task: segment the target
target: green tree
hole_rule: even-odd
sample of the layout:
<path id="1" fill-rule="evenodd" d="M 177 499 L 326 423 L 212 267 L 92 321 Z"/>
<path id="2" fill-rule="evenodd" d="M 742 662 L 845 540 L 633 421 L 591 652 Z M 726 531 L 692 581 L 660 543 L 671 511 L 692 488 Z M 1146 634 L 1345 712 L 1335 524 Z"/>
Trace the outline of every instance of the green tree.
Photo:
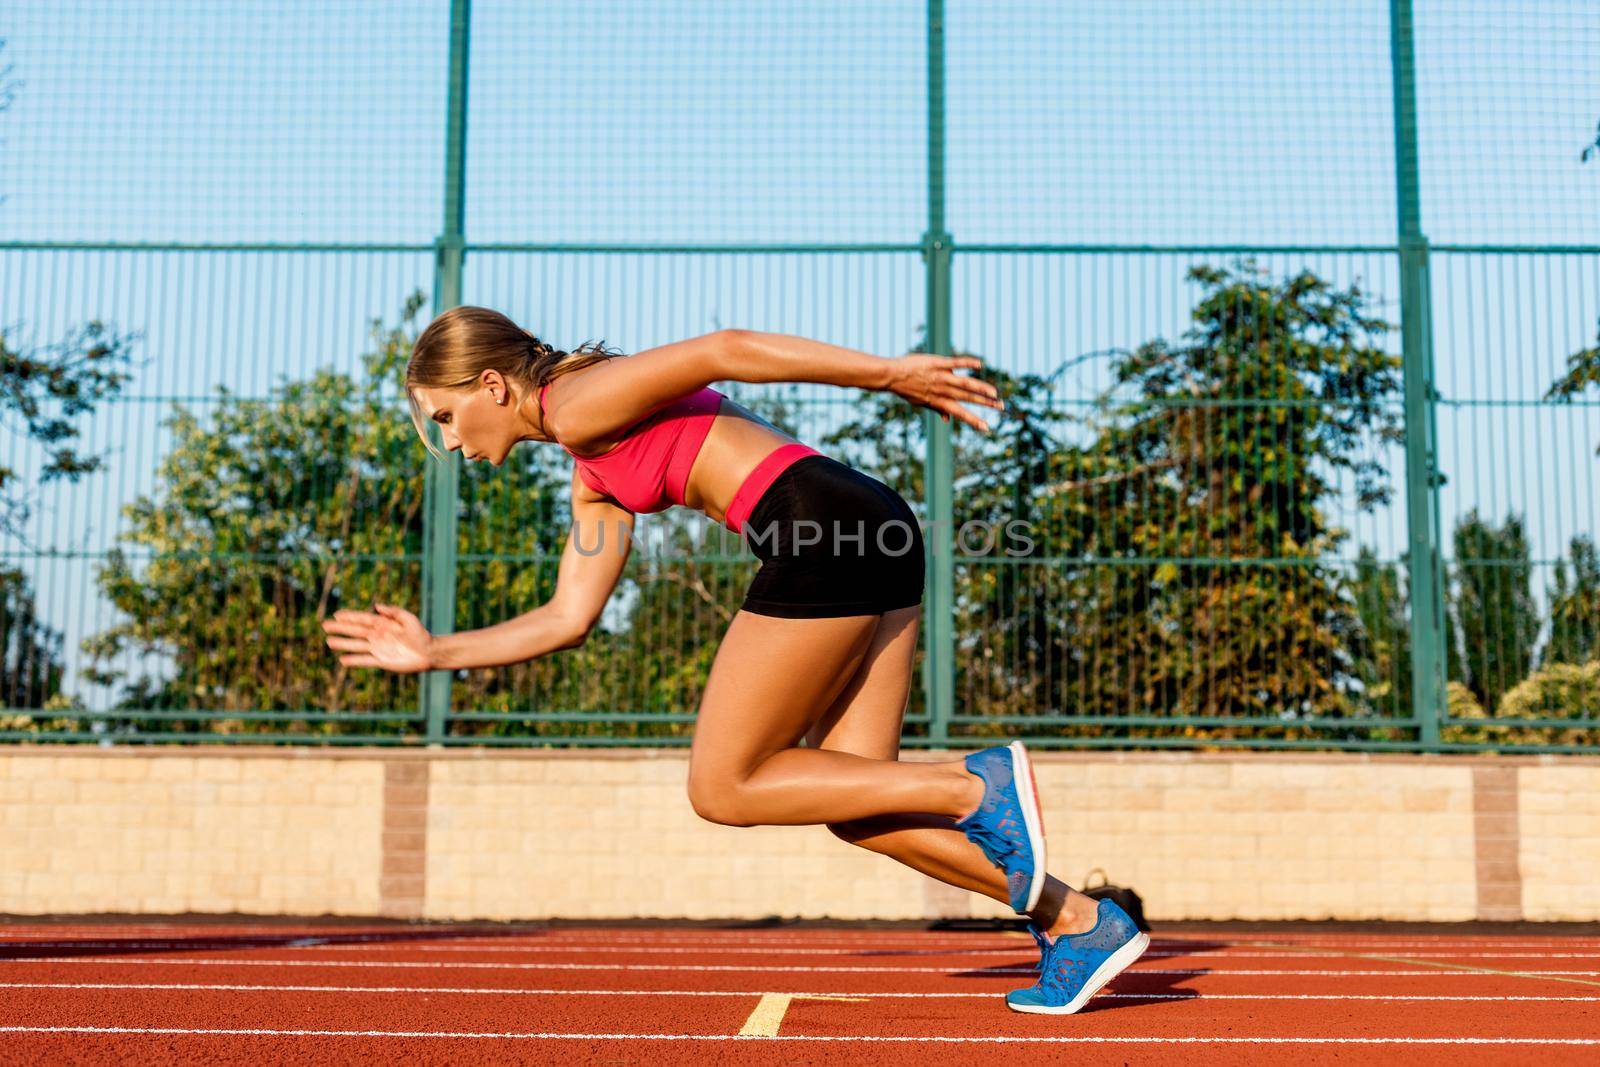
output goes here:
<path id="1" fill-rule="evenodd" d="M 1593 539 L 1587 535 L 1578 535 L 1570 543 L 1571 578 L 1564 562 L 1558 562 L 1555 567 L 1552 586 L 1547 590 L 1551 617 L 1551 635 L 1541 654 L 1541 664 L 1547 666 L 1559 663 L 1580 664 L 1600 659 L 1600 562 Z"/>
<path id="2" fill-rule="evenodd" d="M 7 330 L 0 329 L 0 424 L 18 444 L 10 455 L 35 454 L 39 467 L 27 481 L 16 467 L 0 464 L 0 535 L 9 549 L 0 565 L 0 706 L 23 709 L 60 705 L 64 669 L 61 633 L 40 619 L 29 575 L 9 562 L 26 550 L 40 551 L 28 541 L 27 526 L 44 488 L 54 483 L 71 483 L 103 468 L 104 456 L 82 453 L 77 446 L 80 420 L 118 392 L 128 377 L 131 337 L 119 336 L 102 322 L 91 321 L 50 346 L 22 349 L 14 347 Z"/>
<path id="3" fill-rule="evenodd" d="M 84 643 L 98 665 L 95 681 L 124 688 L 120 708 L 167 712 L 208 709 L 255 712 L 393 708 L 402 705 L 407 684 L 369 671 L 349 674 L 316 648 L 317 622 L 344 602 L 360 604 L 385 596 L 404 603 L 416 585 L 421 475 L 404 420 L 395 419 L 383 393 L 395 384 L 401 338 L 393 331 L 364 360 L 369 376 L 361 380 L 329 370 L 273 387 L 267 399 L 240 398 L 220 386 L 208 412 L 178 404 L 164 423 L 174 444 L 158 465 L 158 488 L 123 507 L 126 525 L 97 576 L 98 586 L 123 619 Z M 179 719 L 170 729 L 194 729 L 195 722 Z"/>
<path id="4" fill-rule="evenodd" d="M 1412 707 L 1411 676 L 1412 670 L 1407 589 L 1405 585 L 1403 567 L 1380 562 L 1370 547 L 1363 545 L 1358 554 L 1351 594 L 1359 617 L 1364 638 L 1358 672 L 1362 680 L 1364 695 L 1378 710 L 1399 718 L 1409 718 Z"/>
<path id="5" fill-rule="evenodd" d="M 0 571 L 0 708 L 42 709 L 60 694 L 64 672 L 62 635 L 39 618 L 32 590 L 25 574 L 19 569 L 4 566 Z M 0 712 L 0 729 L 29 725 L 32 722 L 13 722 Z"/>
<path id="6" fill-rule="evenodd" d="M 1154 342 L 1111 356 L 1114 385 L 1085 411 L 1060 403 L 1058 377 L 982 370 L 1008 401 L 994 435 L 956 432 L 956 518 L 970 547 L 956 558 L 958 694 L 964 712 L 1083 715 L 1138 738 L 1174 728 L 1123 725 L 1129 713 L 1213 716 L 1344 714 L 1370 697 L 1368 633 L 1341 570 L 1327 562 L 1346 535 L 1325 517 L 1339 476 L 1355 482 L 1362 507 L 1385 495 L 1369 442 L 1392 440 L 1397 360 L 1368 342 L 1388 326 L 1365 315 L 1360 289 L 1337 292 L 1307 272 L 1272 283 L 1247 263 L 1236 272 L 1199 267 L 1189 276 L 1205 288 L 1183 343 Z M 322 646 L 317 621 L 340 605 L 415 598 L 420 547 L 421 450 L 395 406 L 410 337 L 399 328 L 382 335 L 361 379 L 328 372 L 277 387 L 265 402 L 221 395 L 206 419 L 178 408 L 158 492 L 131 505 L 125 549 L 102 574 L 102 586 L 127 618 L 97 641 L 106 664 L 134 652 L 156 654 L 164 670 L 120 676 L 130 707 L 287 711 L 291 725 L 239 723 L 237 729 L 402 729 L 405 724 L 305 720 L 305 709 L 412 709 L 415 685 L 368 671 L 345 675 Z M 647 551 L 640 544 L 601 627 L 587 645 L 545 662 L 461 675 L 452 705 L 495 715 L 458 729 L 483 733 L 589 732 L 642 736 L 687 728 L 648 721 L 652 713 L 689 711 L 755 560 L 722 552 Z M 529 449 L 492 474 L 470 464 L 462 470 L 459 626 L 496 621 L 548 598 L 560 552 L 569 461 L 556 449 Z M 925 497 L 923 412 L 890 395 L 868 393 L 830 430 L 802 436 L 890 484 L 918 506 Z M 642 713 L 627 726 L 526 721 L 508 713 L 548 710 Z M 704 529 L 702 517 L 674 511 L 646 517 L 662 545 Z M 777 397 L 769 420 L 787 429 L 793 413 Z M 1105 733 L 1094 720 L 1070 733 Z M 1246 733 L 1223 725 L 1209 736 Z"/>
<path id="7" fill-rule="evenodd" d="M 1073 497 L 1095 556 L 1158 560 L 1145 574 L 1151 600 L 1123 646 L 1142 670 L 1141 706 L 1204 716 L 1274 715 L 1286 718 L 1346 714 L 1360 691 L 1356 660 L 1363 635 L 1336 570 L 1326 562 L 1348 535 L 1327 518 L 1338 472 L 1349 472 L 1360 508 L 1387 500 L 1385 473 L 1370 444 L 1397 442 L 1401 433 L 1391 400 L 1397 393 L 1399 360 L 1372 343 L 1391 327 L 1364 312 L 1365 296 L 1357 286 L 1339 293 L 1309 271 L 1272 284 L 1248 261 L 1237 270 L 1195 267 L 1188 276 L 1205 288 L 1184 343 L 1149 342 L 1114 364 L 1115 386 L 1095 413 L 1097 441 L 1074 457 Z"/>
<path id="8" fill-rule="evenodd" d="M 161 728 L 182 731 L 403 734 L 418 729 L 416 679 L 342 667 L 325 646 L 319 622 L 342 606 L 367 607 L 376 599 L 418 608 L 425 454 L 403 409 L 403 378 L 424 297 L 416 293 L 393 329 L 373 324 L 375 344 L 356 376 L 327 369 L 274 386 L 266 399 L 246 399 L 221 390 L 206 413 L 180 404 L 167 421 L 174 444 L 160 464 L 157 490 L 126 506 L 127 526 L 97 580 L 123 620 L 87 642 L 104 684 L 121 686 L 120 707 L 174 716 Z M 456 673 L 451 709 L 484 718 L 455 722 L 455 734 L 479 736 L 657 736 L 687 732 L 689 726 L 651 721 L 653 713 L 693 711 L 709 660 L 754 568 L 753 556 L 685 555 L 675 537 L 704 519 L 672 512 L 639 517 L 661 535 L 635 550 L 607 613 L 585 646 L 521 665 Z M 570 459 L 556 446 L 516 448 L 500 468 L 465 463 L 460 471 L 457 630 L 496 623 L 550 599 L 570 523 Z M 640 714 L 621 724 L 552 720 L 551 713 Z M 138 657 L 154 657 L 155 670 L 140 669 Z M 223 712 L 218 720 L 185 713 Z"/>
<path id="9" fill-rule="evenodd" d="M 1549 722 L 1600 718 L 1600 660 L 1580 665 L 1558 663 L 1533 671 L 1506 692 L 1490 717 L 1459 683 L 1451 683 L 1451 716 L 1456 718 L 1493 720 L 1494 726 L 1458 725 L 1443 730 L 1444 740 L 1480 743 L 1594 745 L 1600 742 L 1600 729 L 1585 727 L 1514 725 L 1523 720 L 1543 720 Z"/>
<path id="10" fill-rule="evenodd" d="M 967 712 L 1087 716 L 1115 726 L 1129 714 L 1228 716 L 1346 714 L 1360 701 L 1363 630 L 1340 573 L 1325 561 L 1347 535 L 1325 517 L 1339 471 L 1352 476 L 1362 508 L 1385 500 L 1384 473 L 1367 444 L 1397 441 L 1398 360 L 1370 342 L 1390 327 L 1364 313 L 1365 295 L 1356 287 L 1339 293 L 1308 271 L 1272 284 L 1248 260 L 1235 271 L 1197 266 L 1188 277 L 1205 289 L 1181 344 L 1158 340 L 1110 354 L 1113 385 L 1083 410 L 1060 402 L 1056 376 L 1010 376 L 986 366 L 980 373 L 1000 390 L 1007 407 L 992 436 L 955 435 L 955 520 L 996 530 L 998 549 L 956 559 L 958 697 Z M 892 477 L 921 494 L 921 414 L 880 403 L 838 431 Z M 1141 726 L 1128 735 L 1202 731 Z M 1067 733 L 1105 733 L 1096 723 Z M 1242 732 L 1205 728 L 1208 737 Z"/>
<path id="11" fill-rule="evenodd" d="M 43 488 L 54 482 L 73 482 L 102 468 L 103 456 L 81 454 L 75 446 L 79 419 L 92 413 L 99 403 L 115 395 L 128 377 L 130 337 L 120 337 L 97 319 L 74 330 L 56 344 L 19 351 L 11 337 L 15 329 L 0 325 L 0 424 L 15 441 L 0 469 L 0 543 L 7 548 L 0 560 L 0 708 L 34 709 L 65 707 L 72 702 L 61 691 L 64 670 L 62 634 L 40 619 L 30 577 L 12 562 L 30 548 L 25 526 Z M 0 67 L 0 113 L 9 110 L 23 84 L 10 78 L 14 66 Z M 22 483 L 13 457 L 42 454 L 31 491 Z M 0 727 L 38 727 L 32 715 L 0 716 Z"/>
<path id="12" fill-rule="evenodd" d="M 1597 329 L 1597 346 L 1584 349 L 1570 355 L 1564 373 L 1548 389 L 1545 397 L 1546 401 L 1570 402 L 1592 387 L 1600 386 L 1600 329 Z M 1600 445 L 1596 452 L 1600 455 Z"/>
<path id="13" fill-rule="evenodd" d="M 403 373 L 413 337 L 407 330 L 425 302 L 420 292 L 408 298 L 399 327 L 372 326 L 376 347 L 362 357 L 364 374 L 355 376 L 324 369 L 301 381 L 282 381 L 263 399 L 241 398 L 220 387 L 208 413 L 177 405 L 166 423 L 175 443 L 160 463 L 158 489 L 125 506 L 126 526 L 97 579 L 123 620 L 85 643 L 101 669 L 96 681 L 123 686 L 120 707 L 143 710 L 277 713 L 279 719 L 231 721 L 222 730 L 403 733 L 416 706 L 416 679 L 342 667 L 324 645 L 320 621 L 343 605 L 366 607 L 378 599 L 418 607 L 425 453 L 403 414 Z M 528 517 L 548 515 L 565 480 L 539 449 L 516 453 L 501 471 L 465 463 L 461 471 L 462 620 L 531 608 L 553 584 L 551 525 Z M 455 700 L 491 705 L 514 680 L 499 672 L 460 672 Z M 395 712 L 372 723 L 348 717 L 313 722 L 297 712 Z M 198 730 L 199 718 L 179 718 L 166 728 Z M 156 669 L 143 670 L 135 657 L 155 657 Z"/>
<path id="14" fill-rule="evenodd" d="M 1532 666 L 1534 648 L 1541 625 L 1531 590 L 1532 565 L 1522 519 L 1510 514 L 1499 528 L 1481 519 L 1475 509 L 1458 520 L 1453 537 L 1455 568 L 1449 607 L 1454 629 L 1449 677 L 1463 682 L 1486 710 L 1497 708 L 1502 695 L 1526 676 Z"/>

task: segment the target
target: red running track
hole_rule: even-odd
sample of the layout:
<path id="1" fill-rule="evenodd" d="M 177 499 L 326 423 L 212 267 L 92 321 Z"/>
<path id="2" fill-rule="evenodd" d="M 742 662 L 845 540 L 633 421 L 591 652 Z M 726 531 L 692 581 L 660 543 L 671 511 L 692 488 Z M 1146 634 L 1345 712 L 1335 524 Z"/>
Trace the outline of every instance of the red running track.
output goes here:
<path id="1" fill-rule="evenodd" d="M 1225 933 L 1163 925 L 1143 958 L 1074 1017 L 1029 1016 L 1008 1011 L 1002 994 L 1030 983 L 1036 953 L 1025 933 L 800 927 L 461 925 L 14 922 L 0 927 L 0 1063 L 66 1064 L 403 1062 L 407 1064 L 629 1062 L 807 1062 L 970 1063 L 985 1052 L 1087 1064 L 1308 1062 L 1456 1064 L 1463 1055 L 1495 1063 L 1588 1064 L 1600 1062 L 1600 936 L 1311 932 Z"/>

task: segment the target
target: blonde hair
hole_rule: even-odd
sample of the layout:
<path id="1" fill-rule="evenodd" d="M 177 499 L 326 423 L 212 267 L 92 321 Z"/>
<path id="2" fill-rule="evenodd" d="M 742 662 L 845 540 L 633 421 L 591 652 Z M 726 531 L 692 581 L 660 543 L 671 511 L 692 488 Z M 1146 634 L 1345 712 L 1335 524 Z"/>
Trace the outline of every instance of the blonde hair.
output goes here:
<path id="1" fill-rule="evenodd" d="M 412 389 L 416 388 L 464 388 L 473 385 L 484 370 L 492 369 L 535 390 L 559 376 L 600 361 L 622 355 L 618 352 L 608 351 L 602 342 L 585 342 L 571 352 L 559 350 L 518 326 L 506 315 L 485 307 L 462 305 L 448 310 L 434 318 L 414 341 L 404 380 L 412 420 L 426 448 L 435 458 L 445 458 L 429 438 L 427 419 Z"/>

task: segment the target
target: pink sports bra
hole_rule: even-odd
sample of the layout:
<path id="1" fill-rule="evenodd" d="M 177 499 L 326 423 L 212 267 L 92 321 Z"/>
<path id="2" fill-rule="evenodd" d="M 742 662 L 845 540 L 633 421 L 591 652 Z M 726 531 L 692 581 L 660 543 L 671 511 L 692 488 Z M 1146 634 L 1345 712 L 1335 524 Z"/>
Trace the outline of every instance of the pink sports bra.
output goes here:
<path id="1" fill-rule="evenodd" d="M 721 404 L 723 394 L 709 386 L 684 396 L 630 427 L 621 441 L 600 456 L 582 457 L 562 446 L 575 460 L 580 478 L 592 489 L 612 497 L 627 510 L 637 513 L 657 512 L 675 504 L 682 505 L 689 472 Z M 767 487 L 788 466 L 804 456 L 823 454 L 800 442 L 787 442 L 768 454 L 741 484 L 730 503 L 724 525 L 733 532 L 739 532 Z M 541 413 L 548 382 L 537 391 Z"/>

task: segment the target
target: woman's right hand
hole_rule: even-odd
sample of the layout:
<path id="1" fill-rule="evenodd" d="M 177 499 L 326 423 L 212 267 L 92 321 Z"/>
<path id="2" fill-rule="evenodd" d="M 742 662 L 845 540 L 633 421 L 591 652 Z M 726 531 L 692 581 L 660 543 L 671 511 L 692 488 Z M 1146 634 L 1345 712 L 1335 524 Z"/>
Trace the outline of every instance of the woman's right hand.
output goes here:
<path id="1" fill-rule="evenodd" d="M 325 640 L 331 649 L 344 653 L 338 660 L 346 667 L 376 667 L 399 673 L 416 673 L 431 669 L 433 637 L 413 613 L 394 605 L 374 604 L 374 612 L 343 609 L 321 623 L 323 628 L 330 636 Z"/>
<path id="2" fill-rule="evenodd" d="M 948 424 L 952 415 L 984 433 L 992 432 L 989 422 L 965 408 L 962 403 L 980 404 L 1002 410 L 1004 406 L 994 385 L 981 379 L 956 373 L 957 369 L 982 367 L 982 360 L 972 356 L 941 356 L 922 354 L 907 354 L 892 358 L 889 389 L 917 406 L 934 409 Z"/>

